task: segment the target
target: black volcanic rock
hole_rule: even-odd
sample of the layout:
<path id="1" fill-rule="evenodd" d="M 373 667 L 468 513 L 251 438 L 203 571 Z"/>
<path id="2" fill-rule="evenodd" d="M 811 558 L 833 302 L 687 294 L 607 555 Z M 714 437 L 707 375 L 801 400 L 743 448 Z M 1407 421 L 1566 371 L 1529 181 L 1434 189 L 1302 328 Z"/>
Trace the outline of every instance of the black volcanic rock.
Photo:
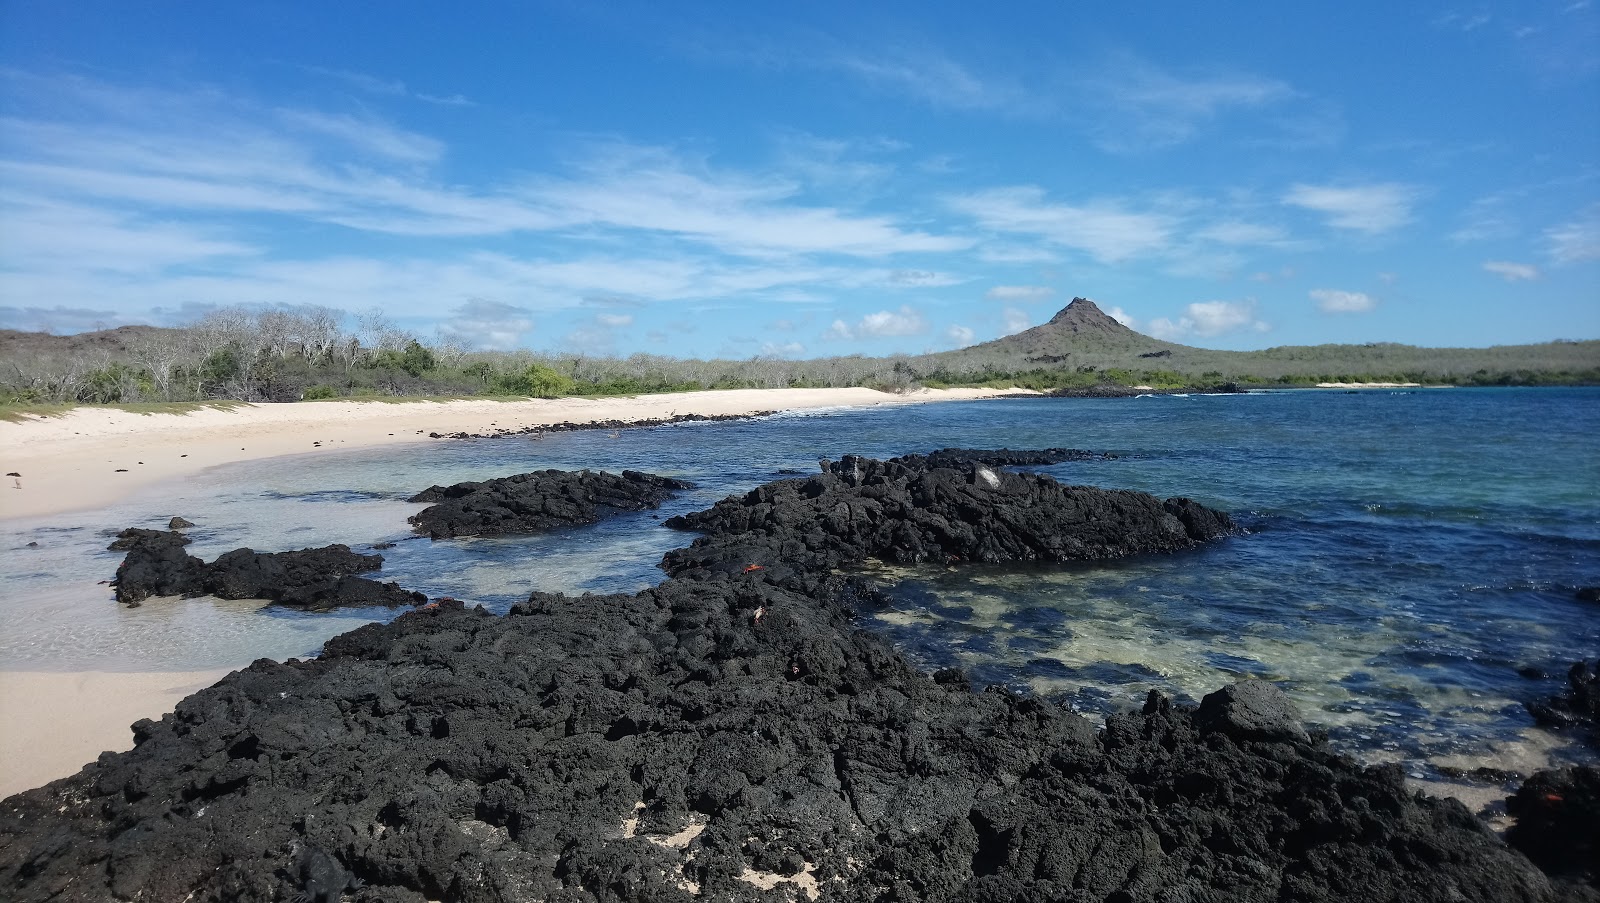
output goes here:
<path id="1" fill-rule="evenodd" d="M 502 619 L 450 603 L 336 637 L 313 662 L 260 662 L 187 699 L 159 722 L 139 722 L 133 751 L 105 755 L 76 775 L 0 803 L 0 889 L 16 903 L 117 899 L 272 901 L 359 889 L 356 900 L 764 901 L 805 899 L 804 879 L 823 901 L 1181 900 L 1553 901 L 1546 877 L 1480 826 L 1461 804 L 1411 795 L 1396 769 L 1363 770 L 1317 741 L 1200 730 L 1194 713 L 1153 693 L 1142 712 L 1111 716 L 1103 730 L 1059 706 L 1002 692 L 973 693 L 917 673 L 883 641 L 852 628 L 844 606 L 853 588 L 836 577 L 814 598 L 745 578 L 713 581 L 674 580 L 632 596 L 533 596 Z"/>
<path id="2" fill-rule="evenodd" d="M 1543 726 L 1561 729 L 1574 728 L 1586 728 L 1590 744 L 1600 748 L 1600 658 L 1593 667 L 1586 661 L 1575 662 L 1567 674 L 1568 685 L 1562 694 L 1548 699 L 1527 704 L 1527 708 L 1537 722 Z"/>
<path id="3" fill-rule="evenodd" d="M 120 533 L 108 549 L 127 552 L 114 577 L 116 601 L 133 606 L 152 596 L 197 595 L 204 593 L 205 563 L 183 550 L 191 539 L 177 532 L 130 528 Z"/>
<path id="4" fill-rule="evenodd" d="M 1016 561 L 1025 551 L 1103 555 L 1194 545 L 1174 501 L 1070 487 L 973 463 L 921 468 L 848 457 L 813 478 L 770 483 L 690 519 L 718 532 L 703 539 L 771 551 L 770 565 L 753 570 L 698 567 L 634 595 L 572 597 L 535 593 L 502 618 L 451 600 L 333 638 L 315 661 L 259 662 L 182 701 L 171 715 L 134 724 L 135 748 L 105 755 L 76 775 L 0 802 L 0 894 L 19 903 L 116 899 L 265 901 L 301 898 L 421 901 L 953 901 L 1377 901 L 1554 903 L 1563 898 L 1533 864 L 1497 839 L 1459 803 L 1411 794 L 1396 766 L 1365 770 L 1299 728 L 1297 713 L 1272 686 L 1251 680 L 1208 696 L 1198 712 L 1151 692 L 1142 711 L 1109 716 L 1103 729 L 1057 705 L 995 689 L 973 694 L 959 671 L 923 676 L 885 641 L 854 628 L 850 610 L 876 597 L 870 585 L 827 572 L 834 562 L 956 548 Z M 732 546 L 699 557 L 737 562 Z"/>
<path id="5" fill-rule="evenodd" d="M 1531 776 L 1507 802 L 1507 811 L 1517 819 L 1507 835 L 1507 841 L 1552 875 L 1593 884 L 1600 881 L 1600 768 L 1591 765 L 1540 771 Z"/>
<path id="6" fill-rule="evenodd" d="M 447 487 L 434 486 L 412 497 L 409 501 L 437 503 L 409 518 L 418 531 L 436 539 L 475 535 L 479 536 L 536 533 L 564 527 L 594 523 L 614 513 L 656 508 L 678 491 L 694 487 L 688 482 L 625 469 L 620 476 L 600 471 L 575 471 L 547 470 L 478 482 L 466 482 Z"/>
<path id="7" fill-rule="evenodd" d="M 192 541 L 189 537 L 177 532 L 175 527 L 166 531 L 132 527 L 120 531 L 113 542 L 106 548 L 111 551 L 127 551 L 138 546 L 148 546 L 168 544 L 180 547 L 188 544 Z"/>
<path id="8" fill-rule="evenodd" d="M 128 552 L 117 571 L 114 583 L 117 601 L 134 606 L 152 596 L 195 596 L 208 594 L 227 599 L 266 599 L 285 606 L 313 609 L 373 605 L 418 605 L 428 601 L 425 595 L 404 590 L 393 583 L 381 583 L 352 575 L 380 569 L 384 560 L 378 555 L 362 555 L 341 544 L 318 548 L 269 554 L 241 548 L 224 554 L 209 564 L 182 551 L 189 539 L 175 532 L 131 529 L 119 534 L 118 544 Z"/>
<path id="9" fill-rule="evenodd" d="M 925 455 L 910 455 L 891 458 L 889 462 L 919 469 L 941 466 L 957 466 L 964 463 L 974 463 L 992 466 L 1036 466 L 1083 460 L 1113 460 L 1117 455 L 1067 448 L 1050 448 L 1037 450 L 983 449 L 944 448 Z"/>
<path id="10" fill-rule="evenodd" d="M 1011 473 L 968 460 L 929 466 L 925 460 L 912 459 L 917 466 L 846 456 L 816 476 L 767 483 L 741 496 L 724 499 L 708 510 L 667 520 L 666 526 L 708 533 L 687 548 L 668 553 L 661 566 L 673 576 L 739 572 L 756 565 L 779 577 L 795 571 L 822 571 L 871 557 L 898 563 L 974 561 L 980 562 L 1096 560 L 1190 548 L 1232 530 L 1228 516 L 1179 497 L 1163 501 L 1145 493 L 1063 485 L 1043 475 Z"/>

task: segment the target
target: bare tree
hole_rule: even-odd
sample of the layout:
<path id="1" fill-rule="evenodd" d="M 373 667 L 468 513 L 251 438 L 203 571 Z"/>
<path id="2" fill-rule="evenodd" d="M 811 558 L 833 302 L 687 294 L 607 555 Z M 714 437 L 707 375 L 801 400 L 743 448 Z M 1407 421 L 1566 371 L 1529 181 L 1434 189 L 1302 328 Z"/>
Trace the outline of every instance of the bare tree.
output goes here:
<path id="1" fill-rule="evenodd" d="M 155 395 L 162 400 L 173 400 L 173 377 L 175 368 L 192 355 L 185 335 L 175 331 L 162 331 L 143 334 L 127 344 L 130 360 L 149 374 Z"/>

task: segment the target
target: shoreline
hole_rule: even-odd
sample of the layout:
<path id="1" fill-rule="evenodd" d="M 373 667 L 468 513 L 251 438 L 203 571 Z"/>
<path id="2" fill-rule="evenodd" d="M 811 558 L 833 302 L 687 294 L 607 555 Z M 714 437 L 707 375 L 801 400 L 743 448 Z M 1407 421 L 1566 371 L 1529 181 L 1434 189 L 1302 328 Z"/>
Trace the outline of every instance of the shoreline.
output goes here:
<path id="1" fill-rule="evenodd" d="M 184 698 L 221 680 L 231 669 L 172 672 L 76 672 L 0 671 L 0 764 L 0 799 L 77 773 L 105 751 L 122 752 L 134 748 L 131 725 L 141 719 L 159 720 Z"/>
<path id="2" fill-rule="evenodd" d="M 429 433 L 503 433 L 563 423 L 660 420 L 691 414 L 712 417 L 748 416 L 773 412 L 970 400 L 1029 393 L 1025 390 L 927 389 L 897 395 L 866 388 L 713 390 L 625 397 L 500 400 L 312 402 L 239 405 L 177 413 L 136 413 L 113 408 L 81 407 L 60 415 L 0 422 L 0 472 L 8 474 L 0 488 L 0 520 L 15 520 L 99 508 L 154 485 L 221 465 L 288 455 L 322 453 L 430 441 Z"/>
<path id="3" fill-rule="evenodd" d="M 315 402 L 243 405 L 178 413 L 136 413 L 112 408 L 82 407 L 57 416 L 0 422 L 0 473 L 20 473 L 0 484 L 0 521 L 16 521 L 103 507 L 145 489 L 222 465 L 267 458 L 436 441 L 428 433 L 511 433 L 524 428 L 609 421 L 660 421 L 676 416 L 736 417 L 775 412 L 980 399 L 1014 393 L 981 389 L 929 390 L 897 395 L 861 388 L 828 389 L 726 390 L 596 399 Z M 185 697 L 217 681 L 230 671 L 125 672 L 0 670 L 0 799 L 76 773 L 102 752 L 132 749 L 131 723 L 143 718 L 159 719 Z"/>

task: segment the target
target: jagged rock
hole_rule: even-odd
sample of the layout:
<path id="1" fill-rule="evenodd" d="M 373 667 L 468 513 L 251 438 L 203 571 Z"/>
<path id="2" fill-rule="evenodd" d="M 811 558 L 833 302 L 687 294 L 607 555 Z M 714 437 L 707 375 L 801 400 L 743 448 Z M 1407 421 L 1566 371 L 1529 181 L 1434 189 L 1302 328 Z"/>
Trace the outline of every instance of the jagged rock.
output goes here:
<path id="1" fill-rule="evenodd" d="M 152 596 L 195 596 L 208 594 L 227 599 L 264 599 L 295 608 L 324 609 L 342 606 L 417 605 L 428 601 L 425 595 L 352 575 L 382 568 L 382 555 L 361 555 L 342 545 L 269 554 L 241 548 L 224 554 L 208 564 L 182 550 L 190 540 L 180 533 L 133 528 L 122 532 L 113 547 L 128 550 L 114 580 L 117 601 L 134 606 Z"/>
<path id="2" fill-rule="evenodd" d="M 1293 704 L 1281 690 L 1269 682 L 1257 679 L 1247 679 L 1225 687 L 1204 697 L 1194 717 L 1195 726 L 1203 733 L 1222 732 L 1237 739 L 1245 739 L 1308 742 L 1308 736 L 1301 722 L 1301 717 Z"/>
<path id="3" fill-rule="evenodd" d="M 183 547 L 192 540 L 176 532 L 130 528 L 121 532 L 109 548 L 128 552 L 116 571 L 114 582 L 117 601 L 135 607 L 151 596 L 198 595 L 204 593 L 205 564 L 199 559 L 186 553 Z"/>
<path id="4" fill-rule="evenodd" d="M 827 572 L 828 563 L 929 547 L 931 516 L 1010 537 L 975 549 L 1068 548 L 1041 531 L 1054 527 L 1094 554 L 1194 545 L 1180 518 L 1152 496 L 1095 496 L 977 464 L 923 470 L 847 457 L 821 476 L 769 484 L 701 514 L 719 539 L 790 556 L 754 570 L 697 569 L 633 595 L 570 597 L 535 593 L 502 618 L 451 600 L 333 638 L 314 661 L 259 662 L 184 700 L 171 715 L 134 725 L 135 749 L 103 756 L 76 775 L 0 802 L 0 892 L 10 900 L 223 899 L 248 903 L 355 891 L 361 900 L 758 901 L 1119 901 L 1324 900 L 1552 903 L 1561 898 L 1538 868 L 1495 838 L 1461 804 L 1411 794 L 1397 768 L 1362 769 L 1287 722 L 1293 712 L 1271 686 L 1245 683 L 1208 698 L 1205 716 L 1152 692 L 1142 712 L 1109 716 L 1103 730 L 1061 706 L 999 690 L 971 693 L 960 671 L 923 676 L 883 640 L 854 628 L 850 610 L 876 597 L 870 585 Z"/>
<path id="5" fill-rule="evenodd" d="M 822 461 L 826 473 L 765 484 L 741 496 L 724 499 L 707 511 L 667 519 L 666 526 L 708 533 L 687 548 L 668 553 L 661 566 L 670 574 L 697 576 L 712 572 L 737 573 L 756 565 L 776 576 L 797 571 L 819 572 L 870 557 L 899 563 L 973 561 L 987 562 L 1096 560 L 1191 548 L 1233 529 L 1228 516 L 1180 498 L 1163 501 L 1145 493 L 1063 485 L 1046 476 L 997 471 L 969 459 L 931 466 L 919 459 L 914 466 L 847 455 L 838 462 Z"/>
<path id="6" fill-rule="evenodd" d="M 1568 671 L 1568 686 L 1562 694 L 1545 700 L 1528 703 L 1526 707 L 1540 725 L 1559 729 L 1586 728 L 1589 742 L 1600 749 L 1600 658 L 1593 667 L 1586 661 L 1575 662 Z"/>
<path id="7" fill-rule="evenodd" d="M 678 491 L 694 487 L 688 482 L 625 469 L 620 476 L 604 472 L 546 470 L 477 482 L 466 482 L 447 487 L 434 486 L 412 497 L 409 501 L 437 503 L 409 518 L 418 531 L 436 539 L 461 536 L 536 533 L 564 527 L 594 523 L 617 512 L 654 509 Z"/>
<path id="8" fill-rule="evenodd" d="M 169 529 L 176 530 L 194 527 L 195 524 L 180 516 L 174 516 L 169 523 Z"/>
<path id="9" fill-rule="evenodd" d="M 1508 812 L 1517 819 L 1506 840 L 1550 874 L 1571 880 L 1593 883 L 1600 882 L 1600 768 L 1591 765 L 1540 771 L 1531 776 L 1507 803 Z"/>
<path id="10" fill-rule="evenodd" d="M 1111 717 L 1104 731 L 1059 706 L 1002 692 L 972 693 L 917 673 L 883 641 L 853 629 L 841 601 L 860 588 L 830 577 L 828 595 L 813 598 L 757 580 L 671 581 L 633 596 L 533 596 L 503 619 L 450 603 L 336 637 L 316 661 L 259 662 L 186 700 L 159 722 L 140 722 L 133 751 L 103 756 L 78 775 L 0 803 L 0 888 L 18 903 L 116 898 L 280 900 L 315 885 L 333 894 L 361 878 L 371 899 L 628 901 L 705 899 L 774 900 L 746 878 L 815 878 L 819 900 L 1198 900 L 1551 901 L 1546 878 L 1484 830 L 1459 803 L 1413 797 L 1394 770 L 1362 770 L 1317 742 L 1211 741 L 1189 711 L 1154 694 L 1143 712 Z"/>
<path id="11" fill-rule="evenodd" d="M 175 528 L 165 531 L 134 527 L 122 530 L 116 535 L 116 539 L 106 548 L 111 551 L 127 551 L 137 546 L 164 544 L 174 544 L 180 547 L 193 541 L 188 537 L 176 532 Z"/>

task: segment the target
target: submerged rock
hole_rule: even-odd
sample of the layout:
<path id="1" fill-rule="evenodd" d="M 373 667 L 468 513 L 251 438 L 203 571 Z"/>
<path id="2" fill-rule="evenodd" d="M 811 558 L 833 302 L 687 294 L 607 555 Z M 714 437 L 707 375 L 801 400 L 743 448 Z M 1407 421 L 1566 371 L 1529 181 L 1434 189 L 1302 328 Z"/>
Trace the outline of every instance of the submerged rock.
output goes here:
<path id="1" fill-rule="evenodd" d="M 1567 674 L 1568 685 L 1562 694 L 1545 700 L 1528 703 L 1526 707 L 1540 725 L 1559 729 L 1586 728 L 1588 742 L 1600 749 L 1600 658 L 1593 667 L 1586 661 L 1575 662 Z"/>
<path id="2" fill-rule="evenodd" d="M 133 606 L 152 596 L 186 596 L 211 595 L 227 599 L 266 599 L 285 606 L 312 609 L 375 605 L 419 605 L 427 602 L 425 595 L 405 590 L 394 583 L 381 583 L 351 575 L 381 569 L 383 558 L 379 555 L 362 555 L 341 544 L 289 552 L 264 553 L 242 548 L 226 553 L 209 564 L 182 550 L 190 540 L 177 532 L 132 529 L 123 531 L 112 547 L 129 551 L 115 574 L 116 600 Z"/>
<path id="3" fill-rule="evenodd" d="M 694 487 L 688 482 L 625 469 L 620 476 L 600 471 L 575 471 L 546 470 L 477 482 L 465 482 L 446 487 L 436 485 L 412 497 L 409 501 L 437 503 L 409 518 L 418 531 L 436 539 L 456 537 L 536 533 L 564 527 L 591 524 L 617 512 L 655 509 L 679 491 Z"/>

